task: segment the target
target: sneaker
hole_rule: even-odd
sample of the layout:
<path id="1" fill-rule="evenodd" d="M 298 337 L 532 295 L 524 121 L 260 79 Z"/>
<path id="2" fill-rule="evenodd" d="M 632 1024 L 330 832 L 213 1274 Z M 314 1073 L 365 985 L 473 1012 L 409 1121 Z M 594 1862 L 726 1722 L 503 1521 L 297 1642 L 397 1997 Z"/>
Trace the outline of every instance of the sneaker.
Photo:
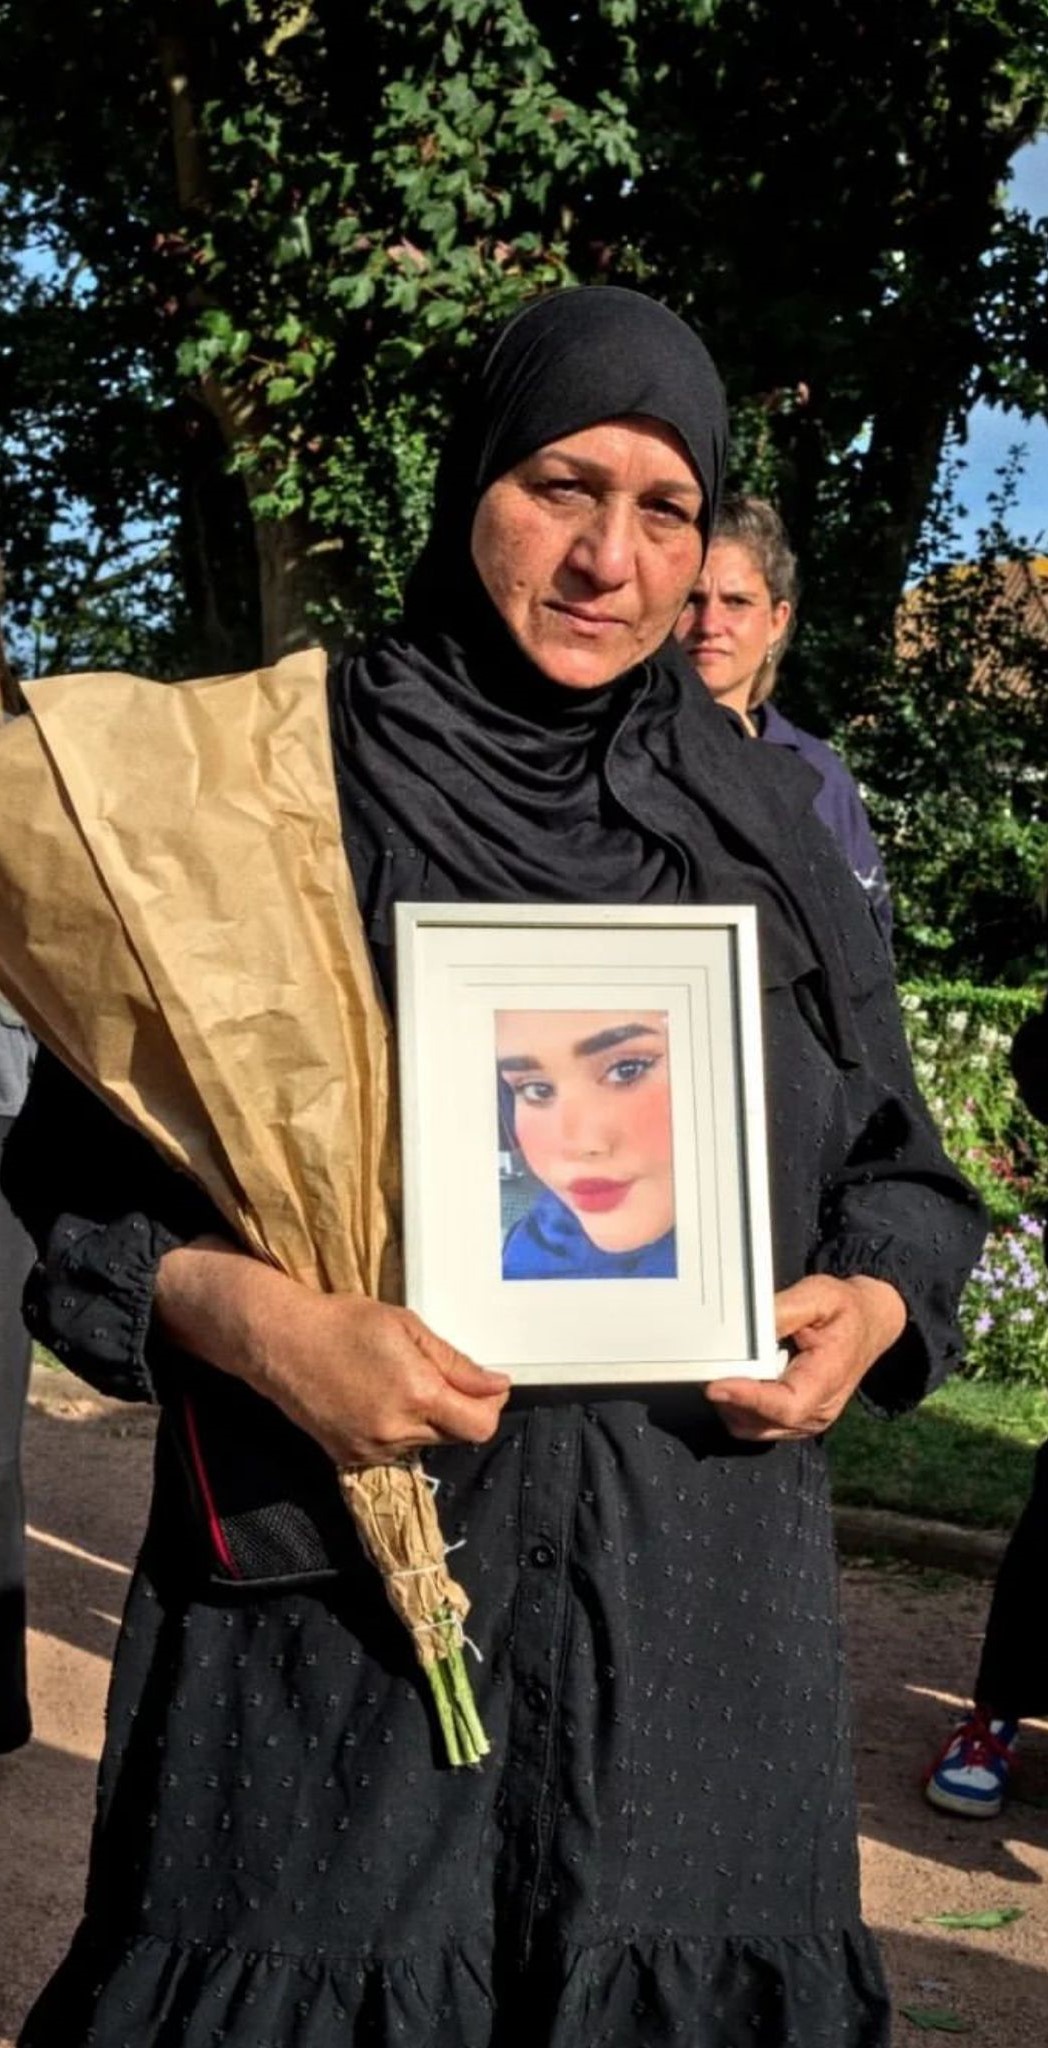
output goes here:
<path id="1" fill-rule="evenodd" d="M 1000 1813 L 1007 1790 L 1018 1736 L 1018 1722 L 990 1717 L 988 1709 L 978 1706 L 956 1727 L 929 1768 L 924 1781 L 925 1796 L 930 1803 L 941 1810 L 973 1818 L 992 1818 Z"/>

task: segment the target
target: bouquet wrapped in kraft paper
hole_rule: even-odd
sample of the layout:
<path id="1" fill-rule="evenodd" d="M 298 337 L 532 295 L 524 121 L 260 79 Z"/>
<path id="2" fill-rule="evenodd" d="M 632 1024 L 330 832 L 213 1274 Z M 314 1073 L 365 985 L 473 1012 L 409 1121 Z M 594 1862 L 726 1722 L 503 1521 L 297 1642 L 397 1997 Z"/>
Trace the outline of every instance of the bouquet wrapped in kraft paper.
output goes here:
<path id="1" fill-rule="evenodd" d="M 245 1248 L 309 1286 L 399 1300 L 398 1157 L 391 1031 L 376 985 L 344 854 L 331 753 L 323 652 L 309 649 L 258 672 L 167 686 L 121 673 L 55 677 L 26 685 L 28 712 L 0 733 L 0 988 L 43 1043 L 209 1196 Z M 461 1661 L 466 1596 L 449 1576 L 429 1482 L 418 1461 L 340 1474 L 344 1497 L 428 1674 L 452 1762 L 477 1762 L 486 1748 Z"/>

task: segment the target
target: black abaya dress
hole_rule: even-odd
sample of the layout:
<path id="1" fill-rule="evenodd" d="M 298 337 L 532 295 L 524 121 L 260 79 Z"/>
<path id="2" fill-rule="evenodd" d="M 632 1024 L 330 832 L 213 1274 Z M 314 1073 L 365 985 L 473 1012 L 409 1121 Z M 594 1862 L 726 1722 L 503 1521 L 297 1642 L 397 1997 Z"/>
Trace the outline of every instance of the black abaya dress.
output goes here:
<path id="1" fill-rule="evenodd" d="M 731 1439 L 699 1397 L 686 1421 L 629 1401 L 508 1412 L 492 1443 L 427 1455 L 483 1658 L 474 1682 L 493 1754 L 475 1774 L 444 1768 L 409 1645 L 355 1542 L 324 1455 L 241 1383 L 169 1354 L 147 1336 L 153 1270 L 163 1249 L 213 1225 L 198 1195 L 47 1060 L 8 1161 L 7 1185 L 42 1251 L 29 1296 L 38 1334 L 107 1391 L 161 1397 L 154 1506 L 116 1654 L 85 1918 L 68 1957 L 26 2021 L 20 2048 L 506 2048 L 886 2048 L 888 2009 L 876 1947 L 860 1916 L 846 1697 L 824 1448 L 815 1440 L 757 1448 Z M 913 1089 L 885 955 L 860 892 L 826 839 L 829 914 L 866 979 L 850 1017 L 857 1053 L 843 1061 L 811 992 L 810 963 L 766 949 L 764 1003 L 775 1264 L 779 1285 L 813 1269 L 884 1277 L 901 1289 L 911 1313 L 907 1334 L 867 1377 L 866 1395 L 885 1411 L 910 1406 L 950 1366 L 953 1301 L 981 1237 L 978 1205 L 945 1160 Z M 375 818 L 348 845 L 380 972 L 388 976 L 388 906 L 398 896 L 441 898 L 449 878 Z M 710 859 L 745 900 L 752 883 L 739 839 L 708 823 Z M 737 749 L 763 812 L 758 748 Z M 233 1578 L 208 1538 L 218 1524 Z"/>

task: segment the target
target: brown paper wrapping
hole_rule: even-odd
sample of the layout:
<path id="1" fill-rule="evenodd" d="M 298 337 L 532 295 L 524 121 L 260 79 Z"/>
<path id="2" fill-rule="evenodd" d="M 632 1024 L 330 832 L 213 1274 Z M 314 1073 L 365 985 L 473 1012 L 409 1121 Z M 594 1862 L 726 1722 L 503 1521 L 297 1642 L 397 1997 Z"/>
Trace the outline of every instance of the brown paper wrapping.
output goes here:
<path id="1" fill-rule="evenodd" d="M 344 855 L 331 756 L 323 653 L 309 649 L 263 671 L 167 687 L 122 673 L 58 677 L 27 685 L 28 714 L 0 734 L 0 987 L 39 1036 L 177 1165 L 197 1179 L 248 1246 L 307 1284 L 398 1299 L 396 1220 L 398 1189 L 390 1030 L 377 990 Z"/>
<path id="2" fill-rule="evenodd" d="M 417 1463 L 409 1466 L 378 1466 L 340 1473 L 340 1485 L 362 1537 L 382 1575 L 391 1604 L 413 1637 L 419 1661 L 427 1668 L 445 1654 L 450 1628 L 456 1645 L 462 1641 L 461 1626 L 471 1607 L 468 1597 L 446 1568 L 445 1547 L 429 1482 Z"/>
<path id="3" fill-rule="evenodd" d="M 390 1029 L 377 989 L 345 858 L 331 752 L 323 654 L 314 649 L 260 672 L 166 687 L 124 674 L 53 678 L 26 686 L 29 713 L 0 734 L 0 986 L 41 1040 L 180 1169 L 195 1177 L 246 1246 L 309 1286 L 399 1300 L 398 1179 Z M 462 1623 L 470 1602 L 446 1569 L 444 1544 L 426 1475 L 419 1460 L 339 1474 L 345 1499 L 431 1681 L 451 1761 L 477 1763 L 487 1748 L 462 1664 Z"/>

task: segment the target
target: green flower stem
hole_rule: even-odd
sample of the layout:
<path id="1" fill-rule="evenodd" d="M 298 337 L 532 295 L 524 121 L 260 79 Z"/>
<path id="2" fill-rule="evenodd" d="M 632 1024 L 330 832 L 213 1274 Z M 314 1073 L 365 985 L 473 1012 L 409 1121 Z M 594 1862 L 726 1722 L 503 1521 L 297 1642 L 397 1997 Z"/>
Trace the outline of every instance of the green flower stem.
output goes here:
<path id="1" fill-rule="evenodd" d="M 452 1701 L 449 1696 L 444 1677 L 444 1660 L 440 1659 L 426 1668 L 439 1719 L 448 1761 L 453 1766 L 459 1766 L 464 1760 L 459 1743 Z"/>
<path id="2" fill-rule="evenodd" d="M 456 1637 L 458 1623 L 448 1615 L 446 1632 L 442 1639 L 440 1656 L 426 1667 L 449 1763 L 455 1768 L 462 1765 L 477 1766 L 489 1752 L 490 1746 L 478 1714 L 461 1646 Z"/>
<path id="3" fill-rule="evenodd" d="M 459 1721 L 463 1736 L 471 1752 L 471 1760 L 478 1761 L 489 1753 L 490 1745 L 480 1720 L 461 1647 L 456 1647 L 447 1661 L 448 1676 L 453 1692 Z"/>

